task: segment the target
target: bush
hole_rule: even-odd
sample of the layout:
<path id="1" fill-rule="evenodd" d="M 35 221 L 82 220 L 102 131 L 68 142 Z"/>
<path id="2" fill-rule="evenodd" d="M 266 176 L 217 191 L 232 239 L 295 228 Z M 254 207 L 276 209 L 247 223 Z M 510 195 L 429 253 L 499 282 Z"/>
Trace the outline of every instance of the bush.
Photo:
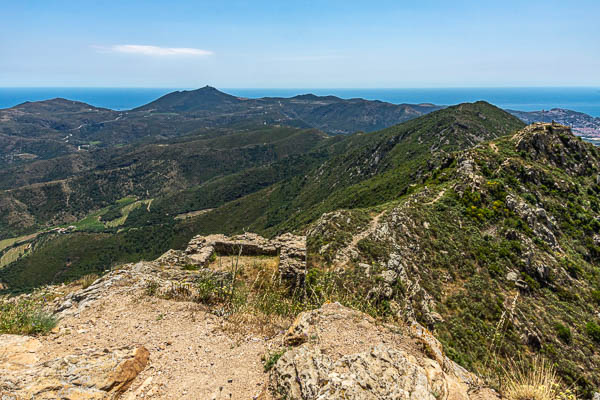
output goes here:
<path id="1" fill-rule="evenodd" d="M 146 295 L 151 296 L 156 296 L 160 287 L 159 283 L 156 281 L 152 280 L 147 283 L 145 290 Z"/>
<path id="2" fill-rule="evenodd" d="M 600 343 L 600 326 L 596 323 L 592 321 L 591 321 L 586 324 L 586 331 L 587 333 L 595 342 Z"/>
<path id="3" fill-rule="evenodd" d="M 565 326 L 558 322 L 555 326 L 556 332 L 557 330 L 557 335 L 559 339 L 565 343 L 570 344 L 572 341 L 572 335 L 569 327 Z"/>
<path id="4" fill-rule="evenodd" d="M 201 275 L 195 283 L 196 295 L 196 301 L 207 305 L 220 303 L 226 301 L 230 296 L 232 288 L 231 281 L 222 278 L 220 279 L 210 273 L 206 273 Z"/>
<path id="5" fill-rule="evenodd" d="M 45 334 L 51 331 L 57 325 L 58 321 L 52 314 L 44 310 L 39 303 L 32 300 L 22 300 L 13 302 L 5 300 L 0 300 L 0 333 L 33 335 L 40 334 Z"/>

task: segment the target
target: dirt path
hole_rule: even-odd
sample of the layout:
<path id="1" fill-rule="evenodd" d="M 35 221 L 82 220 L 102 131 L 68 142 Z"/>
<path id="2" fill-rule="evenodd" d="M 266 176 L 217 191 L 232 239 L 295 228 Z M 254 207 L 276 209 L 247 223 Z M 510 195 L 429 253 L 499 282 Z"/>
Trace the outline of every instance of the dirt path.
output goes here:
<path id="1" fill-rule="evenodd" d="M 360 241 L 366 238 L 370 235 L 375 232 L 380 219 L 386 211 L 386 209 L 375 216 L 369 223 L 366 229 L 358 233 L 353 235 L 352 239 L 348 245 L 343 249 L 339 251 L 337 256 L 335 262 L 339 264 L 345 264 L 349 259 L 349 255 L 356 247 Z"/>
<path id="2" fill-rule="evenodd" d="M 441 199 L 445 193 L 446 191 L 446 189 L 441 190 L 438 194 L 432 201 L 424 203 L 427 205 L 431 205 L 435 203 Z"/>
<path id="3" fill-rule="evenodd" d="M 43 361 L 65 356 L 77 348 L 117 348 L 121 346 L 142 345 L 150 351 L 150 363 L 122 398 L 128 400 L 140 398 L 149 399 L 253 399 L 261 393 L 266 382 L 266 376 L 261 359 L 275 339 L 269 340 L 248 331 L 227 332 L 223 319 L 204 311 L 201 305 L 190 302 L 178 302 L 145 296 L 143 292 L 110 295 L 97 301 L 78 316 L 67 316 L 59 323 L 61 333 L 41 338 L 44 348 Z"/>

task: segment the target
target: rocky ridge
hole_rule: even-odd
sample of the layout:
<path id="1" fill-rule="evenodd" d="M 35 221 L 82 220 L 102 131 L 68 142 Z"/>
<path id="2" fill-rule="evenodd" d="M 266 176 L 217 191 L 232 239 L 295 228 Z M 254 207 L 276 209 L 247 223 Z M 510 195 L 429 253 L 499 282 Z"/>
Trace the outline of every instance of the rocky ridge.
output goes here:
<path id="1" fill-rule="evenodd" d="M 235 322 L 236 315 L 218 316 L 178 289 L 187 284 L 193 286 L 195 277 L 211 271 L 184 269 L 182 262 L 170 263 L 175 253 L 171 252 L 155 261 L 124 265 L 100 278 L 86 288 L 77 290 L 65 285 L 46 288 L 45 297 L 55 299 L 48 303 L 60 320 L 59 325 L 50 335 L 33 338 L 11 335 L 0 335 L 0 391 L 2 399 L 51 398 L 76 399 L 250 399 L 342 399 L 493 399 L 497 397 L 493 391 L 483 388 L 481 381 L 446 357 L 443 347 L 433 335 L 416 323 L 409 325 L 385 325 L 364 314 L 335 303 L 324 304 L 320 309 L 301 313 L 286 331 L 281 329 L 265 334 Z M 284 353 L 266 373 L 261 360 L 276 351 Z M 190 243 L 191 248 L 203 248 L 202 243 L 229 243 L 198 237 Z M 180 296 L 148 296 L 149 286 L 156 291 L 179 291 Z M 260 242 L 263 250 L 270 248 L 255 235 L 246 235 L 247 245 Z M 291 243 L 294 236 L 288 235 L 272 243 Z"/>
<path id="2" fill-rule="evenodd" d="M 568 127 L 555 123 L 530 125 L 512 135 L 451 155 L 407 196 L 385 206 L 371 209 L 338 211 L 323 215 L 307 232 L 309 258 L 318 256 L 330 261 L 333 267 L 342 270 L 358 269 L 375 275 L 379 283 L 369 294 L 375 299 L 389 303 L 391 312 L 408 321 L 417 321 L 435 330 L 463 365 L 483 369 L 498 327 L 507 326 L 507 339 L 502 338 L 506 358 L 517 352 L 543 352 L 559 365 L 559 372 L 564 379 L 581 385 L 580 390 L 597 391 L 600 381 L 593 371 L 600 367 L 600 360 L 595 343 L 585 332 L 585 323 L 599 323 L 600 309 L 592 294 L 597 292 L 598 256 L 597 234 L 600 218 L 597 197 L 599 192 L 600 154 L 595 147 L 574 136 Z M 340 219 L 355 219 L 368 214 L 371 221 L 348 232 Z M 577 339 L 567 343 L 557 335 L 557 326 L 571 326 L 570 331 Z"/>
<path id="3" fill-rule="evenodd" d="M 290 400 L 343 399 L 494 399 L 498 396 L 491 389 L 485 389 L 479 379 L 456 364 L 445 356 L 441 344 L 426 330 L 416 323 L 406 330 L 393 326 L 379 325 L 371 318 L 333 302 L 316 310 L 300 314 L 284 336 L 284 343 L 291 347 L 274 366 L 270 378 L 272 390 Z"/>

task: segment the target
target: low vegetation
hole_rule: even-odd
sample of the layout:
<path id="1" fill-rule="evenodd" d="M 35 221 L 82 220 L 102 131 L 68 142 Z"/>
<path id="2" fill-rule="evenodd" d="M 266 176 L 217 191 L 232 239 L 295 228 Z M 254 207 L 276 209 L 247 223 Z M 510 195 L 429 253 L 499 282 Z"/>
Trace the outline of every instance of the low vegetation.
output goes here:
<path id="1" fill-rule="evenodd" d="M 58 321 L 52 314 L 44 309 L 43 305 L 40 301 L 27 299 L 17 300 L 0 299 L 0 334 L 17 334 L 32 335 L 45 334 L 51 331 L 57 325 Z"/>
<path id="2" fill-rule="evenodd" d="M 272 368 L 277 362 L 285 353 L 287 349 L 281 349 L 272 352 L 264 356 L 263 357 L 264 368 L 264 372 L 269 372 Z"/>
<path id="3" fill-rule="evenodd" d="M 575 394 L 568 388 L 565 389 L 561 384 L 560 380 L 554 367 L 539 357 L 534 357 L 530 365 L 522 361 L 519 363 L 512 362 L 509 368 L 505 369 L 505 379 L 503 383 L 502 392 L 503 396 L 508 400 L 576 400 Z"/>
<path id="4" fill-rule="evenodd" d="M 377 285 L 379 281 L 375 275 L 369 275 L 359 267 L 353 268 L 341 273 L 314 268 L 310 270 L 303 286 L 292 289 L 280 280 L 277 268 L 277 257 L 219 256 L 211 264 L 208 269 L 197 270 L 197 276 L 192 283 L 174 284 L 162 289 L 156 281 L 148 282 L 145 294 L 169 299 L 192 300 L 205 305 L 214 313 L 235 319 L 242 315 L 250 315 L 265 317 L 262 321 L 280 322 L 285 321 L 289 322 L 302 311 L 318 308 L 327 302 L 338 302 L 346 306 L 365 312 L 374 317 L 381 319 L 393 319 L 394 315 L 390 309 L 389 303 L 370 298 L 370 293 Z M 191 272 L 195 269 L 185 268 Z"/>
<path id="5" fill-rule="evenodd" d="M 82 289 L 85 289 L 92 285 L 99 277 L 99 275 L 97 274 L 87 274 L 77 280 L 75 283 L 81 286 Z"/>

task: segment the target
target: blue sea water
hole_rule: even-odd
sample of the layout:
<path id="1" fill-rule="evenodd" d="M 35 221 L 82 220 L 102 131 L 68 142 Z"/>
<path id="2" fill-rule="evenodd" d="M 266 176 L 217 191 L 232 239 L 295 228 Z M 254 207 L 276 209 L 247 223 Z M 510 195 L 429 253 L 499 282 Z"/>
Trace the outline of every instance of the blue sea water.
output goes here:
<path id="1" fill-rule="evenodd" d="M 38 101 L 56 98 L 64 98 L 84 102 L 98 107 L 102 107 L 117 110 L 125 110 L 137 107 L 152 101 L 161 96 L 177 89 L 159 88 L 74 88 L 46 87 L 44 88 L 0 88 L 0 108 L 8 108 L 27 101 Z"/>
<path id="2" fill-rule="evenodd" d="M 430 103 L 445 105 L 484 100 L 503 108 L 527 111 L 547 109 L 558 107 L 583 112 L 600 118 L 600 87 L 536 87 L 532 88 L 520 87 L 518 88 L 438 88 L 404 89 L 302 89 L 295 88 L 285 89 L 255 89 L 219 88 L 225 92 L 239 96 L 253 98 L 269 96 L 276 97 L 289 97 L 301 94 L 312 93 L 318 95 L 333 95 L 344 98 L 361 98 L 385 101 L 397 104 L 402 103 Z M 121 110 L 131 109 L 149 102 L 176 89 L 166 88 L 0 88 L 0 108 L 11 107 L 26 101 L 36 101 L 59 97 L 86 102 L 95 106 Z"/>

